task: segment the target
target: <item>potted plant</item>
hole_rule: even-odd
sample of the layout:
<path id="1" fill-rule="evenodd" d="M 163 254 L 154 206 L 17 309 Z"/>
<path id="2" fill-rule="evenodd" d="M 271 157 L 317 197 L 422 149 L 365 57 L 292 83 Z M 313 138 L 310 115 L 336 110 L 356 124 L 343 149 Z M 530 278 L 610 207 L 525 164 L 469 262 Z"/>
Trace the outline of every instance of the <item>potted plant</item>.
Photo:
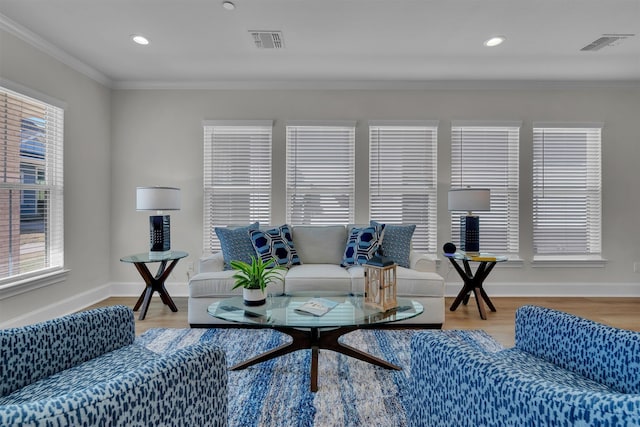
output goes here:
<path id="1" fill-rule="evenodd" d="M 249 263 L 238 260 L 230 261 L 231 268 L 238 271 L 233 277 L 236 282 L 233 288 L 243 287 L 243 296 L 244 304 L 250 306 L 257 306 L 266 303 L 266 288 L 269 284 L 278 280 L 282 280 L 282 276 L 277 272 L 285 269 L 278 264 L 275 258 L 265 262 L 259 257 L 251 257 L 253 262 Z"/>

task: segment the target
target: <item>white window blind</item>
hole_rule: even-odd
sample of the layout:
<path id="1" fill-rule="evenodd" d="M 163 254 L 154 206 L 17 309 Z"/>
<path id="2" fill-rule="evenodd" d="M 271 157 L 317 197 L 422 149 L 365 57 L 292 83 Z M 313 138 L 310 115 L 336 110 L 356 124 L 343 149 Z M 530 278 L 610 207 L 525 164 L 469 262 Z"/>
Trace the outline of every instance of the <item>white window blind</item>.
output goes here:
<path id="1" fill-rule="evenodd" d="M 220 244 L 213 228 L 233 225 L 245 225 L 257 221 L 266 224 L 270 224 L 271 198 L 271 185 L 272 121 L 204 121 L 204 235 L 204 253 L 212 253 L 220 250 Z"/>
<path id="2" fill-rule="evenodd" d="M 337 123 L 306 123 L 302 124 L 294 123 L 287 125 L 286 131 L 287 139 L 287 149 L 286 210 L 287 222 L 291 224 L 314 225 L 324 225 L 353 223 L 355 191 L 354 179 L 355 151 L 355 122 L 341 122 Z"/>
<path id="3" fill-rule="evenodd" d="M 369 188 L 370 214 L 371 219 L 384 223 L 397 224 L 416 224 L 412 243 L 415 249 L 430 253 L 436 253 L 437 238 L 437 121 L 398 124 L 379 122 L 370 122 L 369 131 L 370 165 Z"/>
<path id="4" fill-rule="evenodd" d="M 62 269 L 64 264 L 63 175 L 63 131 L 64 113 L 63 109 L 0 87 L 0 284 L 7 283 Z"/>
<path id="5" fill-rule="evenodd" d="M 533 191 L 534 255 L 599 255 L 601 250 L 601 124 L 571 126 L 534 123 Z"/>
<path id="6" fill-rule="evenodd" d="M 503 122 L 491 123 L 454 121 L 452 125 L 451 172 L 451 188 L 469 187 L 489 188 L 491 192 L 491 211 L 475 213 L 480 217 L 480 251 L 513 254 L 517 254 L 519 250 L 519 136 L 520 122 Z M 460 228 L 459 217 L 466 212 L 452 212 L 451 218 L 452 238 L 455 242 L 460 242 Z"/>

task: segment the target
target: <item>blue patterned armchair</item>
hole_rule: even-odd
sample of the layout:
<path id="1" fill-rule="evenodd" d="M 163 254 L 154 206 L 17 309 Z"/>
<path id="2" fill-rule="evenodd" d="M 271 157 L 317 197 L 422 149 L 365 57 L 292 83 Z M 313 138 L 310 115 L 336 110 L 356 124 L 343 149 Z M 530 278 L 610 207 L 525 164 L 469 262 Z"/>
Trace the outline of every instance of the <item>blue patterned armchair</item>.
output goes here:
<path id="1" fill-rule="evenodd" d="M 419 332 L 412 338 L 412 400 L 409 410 L 410 425 L 430 427 L 447 426 L 640 426 L 640 333 L 613 328 L 558 311 L 532 306 L 520 307 L 516 314 L 515 347 L 497 351 L 485 351 L 479 346 L 453 339 L 437 332 Z"/>
<path id="2" fill-rule="evenodd" d="M 113 306 L 78 313 L 26 327 L 0 330 L 0 425 L 7 426 L 227 426 L 227 377 L 225 356 L 221 350 L 206 344 L 196 344 L 162 356 L 135 343 L 135 329 L 133 312 L 125 306 Z"/>

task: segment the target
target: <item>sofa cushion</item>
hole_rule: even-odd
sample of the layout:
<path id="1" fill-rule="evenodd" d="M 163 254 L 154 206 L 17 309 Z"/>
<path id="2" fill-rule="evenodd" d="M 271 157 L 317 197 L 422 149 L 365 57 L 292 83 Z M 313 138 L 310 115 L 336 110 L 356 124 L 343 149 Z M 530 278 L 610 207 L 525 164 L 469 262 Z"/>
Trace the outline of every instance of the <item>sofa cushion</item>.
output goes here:
<path id="1" fill-rule="evenodd" d="M 307 291 L 334 291 L 347 293 L 351 291 L 351 277 L 348 271 L 344 268 L 336 264 L 304 264 L 291 267 L 288 271 L 285 278 L 285 287 L 287 293 L 291 293 Z"/>
<path id="2" fill-rule="evenodd" d="M 410 257 L 412 237 L 415 231 L 416 225 L 402 225 L 386 224 L 384 230 L 384 237 L 380 246 L 380 252 L 385 256 L 389 257 L 395 261 L 398 265 L 406 268 L 410 268 Z M 381 224 L 372 220 L 369 225 L 375 226 Z"/>
<path id="3" fill-rule="evenodd" d="M 401 297 L 442 297 L 444 293 L 444 282 L 441 277 L 436 273 L 418 271 L 398 266 L 396 269 L 396 277 L 397 295 Z M 351 291 L 355 293 L 364 293 L 364 269 L 361 265 L 347 268 L 352 281 L 352 286 Z"/>
<path id="4" fill-rule="evenodd" d="M 385 227 L 383 223 L 382 225 L 371 226 L 360 228 L 356 227 L 352 228 L 345 249 L 341 265 L 347 267 L 365 263 L 375 255 L 382 240 Z"/>
<path id="5" fill-rule="evenodd" d="M 242 288 L 233 289 L 235 285 L 235 280 L 232 276 L 237 272 L 233 270 L 226 270 L 224 271 L 210 272 L 200 273 L 193 276 L 189 282 L 189 298 L 196 298 L 221 297 L 228 297 L 242 294 Z M 284 293 L 284 280 L 278 280 L 268 285 L 267 290 L 268 293 Z M 278 272 L 283 278 L 286 273 L 286 269 Z"/>
<path id="6" fill-rule="evenodd" d="M 276 259 L 279 265 L 289 267 L 300 264 L 300 260 L 291 237 L 291 232 L 289 226 L 285 224 L 279 227 L 263 231 L 261 230 L 249 230 L 251 241 L 257 255 L 261 258 L 263 262 L 267 262 L 274 258 Z"/>
<path id="7" fill-rule="evenodd" d="M 214 230 L 220 242 L 224 260 L 224 270 L 231 270 L 230 262 L 233 260 L 238 260 L 251 263 L 251 257 L 256 256 L 256 252 L 253 246 L 249 233 L 250 230 L 257 230 L 260 224 L 256 222 L 247 226 L 237 227 L 216 227 Z"/>
<path id="8" fill-rule="evenodd" d="M 292 226 L 292 232 L 293 242 L 298 253 L 301 263 L 306 264 L 310 263 L 321 264 L 333 264 L 338 265 L 341 263 L 347 238 L 346 228 L 342 225 L 320 226 L 305 226 Z"/>

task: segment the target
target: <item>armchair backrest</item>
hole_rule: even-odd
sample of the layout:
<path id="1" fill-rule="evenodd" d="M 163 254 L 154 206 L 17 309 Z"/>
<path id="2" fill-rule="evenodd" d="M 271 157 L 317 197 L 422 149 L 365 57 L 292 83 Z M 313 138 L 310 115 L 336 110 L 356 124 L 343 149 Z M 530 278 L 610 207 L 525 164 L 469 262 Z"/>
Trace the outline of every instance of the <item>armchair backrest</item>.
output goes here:
<path id="1" fill-rule="evenodd" d="M 611 327 L 566 313 L 546 308 L 531 306 L 525 306 L 518 309 L 516 313 L 515 346 L 519 349 L 563 368 L 570 370 L 607 386 L 622 393 L 640 393 L 640 333 Z"/>
<path id="2" fill-rule="evenodd" d="M 103 354 L 133 343 L 135 339 L 135 323 L 131 309 L 124 306 L 111 306 L 78 313 L 23 327 L 0 330 L 0 396 L 5 396 L 20 388 Z"/>

